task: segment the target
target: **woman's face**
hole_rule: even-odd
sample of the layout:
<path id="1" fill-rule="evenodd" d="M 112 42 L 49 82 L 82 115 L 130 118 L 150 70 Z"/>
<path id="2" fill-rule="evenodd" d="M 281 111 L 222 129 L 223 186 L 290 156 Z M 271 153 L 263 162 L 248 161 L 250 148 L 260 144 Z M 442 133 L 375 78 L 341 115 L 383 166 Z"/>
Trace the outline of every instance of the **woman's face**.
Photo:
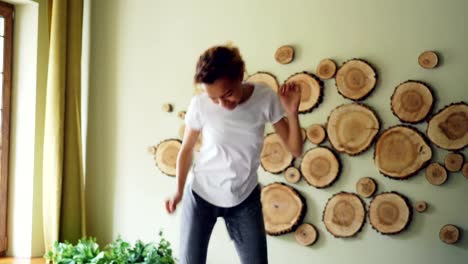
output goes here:
<path id="1" fill-rule="evenodd" d="M 204 84 L 205 91 L 212 100 L 215 103 L 228 110 L 232 110 L 238 105 L 241 100 L 242 94 L 241 86 L 242 82 L 241 79 L 236 80 L 232 80 L 228 78 L 224 77 L 218 79 L 211 84 Z"/>

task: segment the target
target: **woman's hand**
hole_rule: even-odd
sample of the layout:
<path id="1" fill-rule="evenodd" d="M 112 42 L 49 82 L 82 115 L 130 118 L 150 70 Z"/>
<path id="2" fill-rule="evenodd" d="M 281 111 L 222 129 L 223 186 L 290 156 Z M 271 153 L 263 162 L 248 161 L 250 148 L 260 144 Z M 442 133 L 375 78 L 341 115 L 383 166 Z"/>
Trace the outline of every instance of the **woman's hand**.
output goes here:
<path id="1" fill-rule="evenodd" d="M 181 201 L 182 197 L 182 193 L 176 192 L 173 196 L 165 201 L 165 206 L 168 213 L 171 214 L 175 211 L 178 204 Z"/>
<path id="2" fill-rule="evenodd" d="M 301 96 L 301 89 L 299 85 L 293 82 L 291 82 L 282 85 L 279 90 L 278 93 L 280 100 L 281 104 L 282 104 L 285 111 L 286 111 L 287 115 L 296 115 L 298 112 Z"/>

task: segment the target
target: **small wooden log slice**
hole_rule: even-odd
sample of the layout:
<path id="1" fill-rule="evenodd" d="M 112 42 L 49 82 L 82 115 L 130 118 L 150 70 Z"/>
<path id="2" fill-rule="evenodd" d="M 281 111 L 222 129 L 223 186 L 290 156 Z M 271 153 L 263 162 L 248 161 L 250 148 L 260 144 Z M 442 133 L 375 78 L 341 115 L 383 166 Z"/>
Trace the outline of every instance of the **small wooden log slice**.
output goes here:
<path id="1" fill-rule="evenodd" d="M 263 148 L 261 154 L 261 165 L 265 171 L 275 174 L 279 174 L 285 171 L 292 163 L 294 158 L 292 154 L 288 151 L 284 143 L 277 133 L 271 133 L 264 137 L 264 143 Z"/>
<path id="2" fill-rule="evenodd" d="M 410 205 L 407 198 L 400 194 L 393 192 L 387 192 L 385 193 L 381 193 L 374 197 L 369 206 L 369 217 L 372 227 L 379 232 L 387 235 L 396 234 L 401 232 L 408 227 L 411 221 L 412 213 Z"/>
<path id="3" fill-rule="evenodd" d="M 368 198 L 374 195 L 377 189 L 377 185 L 374 179 L 373 179 L 369 177 L 363 177 L 358 181 L 356 185 L 356 189 L 358 194 L 365 198 Z"/>
<path id="4" fill-rule="evenodd" d="M 447 172 L 445 168 L 441 165 L 435 162 L 428 165 L 425 171 L 425 173 L 427 181 L 433 185 L 441 185 L 445 183 L 447 179 Z"/>
<path id="5" fill-rule="evenodd" d="M 302 177 L 300 172 L 299 169 L 296 168 L 291 166 L 285 171 L 285 175 L 284 176 L 287 181 L 291 183 L 298 183 L 301 178 Z"/>
<path id="6" fill-rule="evenodd" d="M 161 142 L 157 145 L 156 150 L 155 157 L 156 165 L 160 170 L 163 173 L 169 176 L 176 176 L 176 166 L 177 156 L 181 147 L 181 141 L 177 139 L 168 139 Z"/>
<path id="7" fill-rule="evenodd" d="M 335 77 L 336 81 L 336 85 L 340 94 L 346 98 L 353 100 L 362 100 L 366 97 L 372 92 L 376 85 L 377 81 L 377 75 L 375 69 L 368 63 L 362 60 L 358 59 L 353 59 L 344 63 L 338 70 Z"/>
<path id="8" fill-rule="evenodd" d="M 304 156 L 301 163 L 300 169 L 301 173 L 306 181 L 311 185 L 318 188 L 324 188 L 329 186 L 338 178 L 340 171 L 340 164 L 338 159 L 333 152 L 329 149 L 325 147 L 317 147 L 307 151 Z"/>
<path id="9" fill-rule="evenodd" d="M 462 101 L 461 103 L 457 103 L 447 106 L 431 118 L 428 123 L 427 134 L 428 138 L 436 145 L 441 148 L 449 150 L 456 150 L 464 148 L 468 145 L 468 105 Z"/>
<path id="10" fill-rule="evenodd" d="M 417 212 L 422 213 L 426 211 L 428 207 L 427 203 L 424 201 L 419 201 L 415 203 L 414 207 Z"/>
<path id="11" fill-rule="evenodd" d="M 307 223 L 302 223 L 296 230 L 294 235 L 296 240 L 300 245 L 307 246 L 313 245 L 317 240 L 318 236 L 318 233 L 314 225 Z"/>
<path id="12" fill-rule="evenodd" d="M 279 84 L 277 79 L 273 74 L 266 72 L 257 72 L 247 77 L 246 81 L 248 82 L 261 84 L 269 87 L 275 91 L 277 94 L 279 89 Z"/>
<path id="13" fill-rule="evenodd" d="M 366 213 L 363 201 L 359 197 L 357 194 L 342 192 L 334 195 L 328 200 L 323 213 L 323 221 L 328 231 L 334 236 L 343 238 L 355 236 L 362 228 L 365 222 Z"/>
<path id="14" fill-rule="evenodd" d="M 335 149 L 339 152 L 344 152 L 350 155 L 357 155 L 368 149 L 371 145 L 380 128 L 380 123 L 375 113 L 368 107 L 364 105 L 355 103 L 340 105 L 329 114 L 327 125 L 327 133 L 329 140 L 333 147 Z"/>
<path id="15" fill-rule="evenodd" d="M 421 53 L 418 58 L 418 62 L 420 66 L 426 69 L 430 69 L 434 68 L 438 65 L 438 61 L 439 61 L 437 53 L 433 51 L 426 51 L 422 53 Z"/>
<path id="16" fill-rule="evenodd" d="M 312 111 L 313 108 L 319 105 L 322 99 L 323 95 L 323 83 L 321 80 L 311 73 L 305 72 L 301 72 L 293 75 L 288 78 L 284 83 L 294 82 L 300 87 L 301 91 L 301 96 L 299 108 L 299 113 L 306 113 Z"/>
<path id="17" fill-rule="evenodd" d="M 199 135 L 199 136 L 195 145 L 194 148 L 195 151 L 200 151 L 200 149 L 202 145 L 202 136 L 201 131 Z M 186 127 L 184 123 L 180 128 L 179 131 L 179 137 L 182 141 L 184 139 L 185 131 Z"/>
<path id="18" fill-rule="evenodd" d="M 310 126 L 306 129 L 306 131 L 307 139 L 312 143 L 318 145 L 322 143 L 325 140 L 326 136 L 326 132 L 323 126 L 319 124 L 314 124 Z"/>
<path id="19" fill-rule="evenodd" d="M 318 76 L 323 80 L 325 80 L 333 78 L 335 76 L 337 68 L 336 64 L 333 60 L 329 59 L 323 59 L 318 65 L 316 71 L 317 76 Z"/>
<path id="20" fill-rule="evenodd" d="M 464 176 L 464 177 L 468 179 L 468 162 L 465 162 L 462 168 L 462 173 Z"/>
<path id="21" fill-rule="evenodd" d="M 455 225 L 447 224 L 448 225 L 444 225 L 440 230 L 439 235 L 440 240 L 448 244 L 454 244 L 460 241 L 461 232 L 460 229 L 456 226 Z"/>
<path id="22" fill-rule="evenodd" d="M 284 45 L 277 49 L 277 50 L 275 53 L 275 60 L 281 64 L 288 64 L 293 61 L 294 57 L 294 49 L 293 47 L 288 45 Z"/>
<path id="23" fill-rule="evenodd" d="M 307 209 L 306 208 L 305 200 L 294 188 L 282 183 L 272 183 L 262 188 L 261 197 L 262 208 L 266 232 L 270 235 L 276 236 L 295 231 L 297 227 L 302 221 L 305 215 Z"/>
<path id="24" fill-rule="evenodd" d="M 434 100 L 431 89 L 425 83 L 418 81 L 406 81 L 395 88 L 395 90 L 391 98 L 391 108 L 393 113 L 403 122 L 413 123 L 417 123 L 423 121 L 427 116 L 430 112 L 433 106 Z"/>
<path id="25" fill-rule="evenodd" d="M 464 162 L 464 156 L 460 153 L 448 153 L 445 158 L 444 160 L 444 164 L 446 169 L 451 172 L 457 172 L 461 170 Z"/>
<path id="26" fill-rule="evenodd" d="M 394 126 L 384 131 L 379 137 L 375 146 L 374 159 L 375 164 L 382 174 L 394 179 L 406 179 L 415 174 L 429 162 L 432 157 L 432 150 L 423 137 L 416 129 L 405 126 Z"/>
<path id="27" fill-rule="evenodd" d="M 173 111 L 173 105 L 169 103 L 166 103 L 162 105 L 162 109 L 164 112 L 168 112 L 168 113 Z"/>
<path id="28" fill-rule="evenodd" d="M 185 120 L 186 111 L 179 111 L 178 113 L 178 117 L 183 120 Z"/>

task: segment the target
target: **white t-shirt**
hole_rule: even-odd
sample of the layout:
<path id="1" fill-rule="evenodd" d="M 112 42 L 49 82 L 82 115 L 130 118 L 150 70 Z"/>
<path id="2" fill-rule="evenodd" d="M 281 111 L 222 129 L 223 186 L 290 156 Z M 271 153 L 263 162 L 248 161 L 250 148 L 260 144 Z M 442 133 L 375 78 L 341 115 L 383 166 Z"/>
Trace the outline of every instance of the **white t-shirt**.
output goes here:
<path id="1" fill-rule="evenodd" d="M 213 102 L 206 93 L 197 95 L 192 98 L 185 117 L 185 122 L 188 127 L 202 132 L 202 146 L 192 168 L 191 182 L 193 191 L 211 204 L 222 207 L 231 207 L 240 204 L 251 193 L 258 183 L 257 171 L 260 164 L 260 155 L 263 145 L 265 123 L 269 122 L 273 124 L 281 120 L 285 113 L 278 96 L 272 89 L 264 85 L 254 84 L 253 92 L 247 100 L 232 110 L 227 110 Z"/>

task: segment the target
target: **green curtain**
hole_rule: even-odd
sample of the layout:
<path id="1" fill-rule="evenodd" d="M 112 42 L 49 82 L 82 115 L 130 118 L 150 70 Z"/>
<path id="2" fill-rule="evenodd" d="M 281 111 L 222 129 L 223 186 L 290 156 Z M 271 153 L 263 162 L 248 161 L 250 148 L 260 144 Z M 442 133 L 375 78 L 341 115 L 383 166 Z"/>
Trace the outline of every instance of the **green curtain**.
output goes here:
<path id="1" fill-rule="evenodd" d="M 47 251 L 56 240 L 74 242 L 86 234 L 83 177 L 81 131 L 81 64 L 83 0 L 54 0 L 49 2 L 50 41 L 45 112 L 43 170 L 43 218 L 44 242 Z"/>

